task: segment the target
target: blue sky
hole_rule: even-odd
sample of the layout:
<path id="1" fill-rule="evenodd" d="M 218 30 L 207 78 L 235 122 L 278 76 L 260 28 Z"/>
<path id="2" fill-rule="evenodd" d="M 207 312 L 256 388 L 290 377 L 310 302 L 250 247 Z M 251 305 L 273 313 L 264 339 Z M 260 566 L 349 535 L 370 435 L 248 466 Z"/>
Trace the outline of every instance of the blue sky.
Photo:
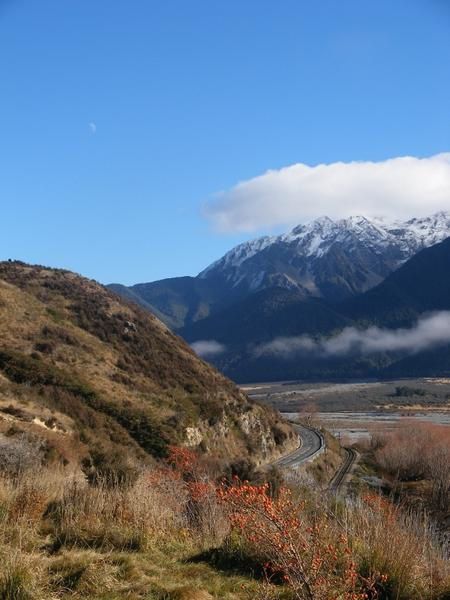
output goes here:
<path id="1" fill-rule="evenodd" d="M 237 242 L 270 228 L 270 223 L 251 233 L 232 229 L 220 234 L 202 214 L 202 207 L 216 193 L 268 171 L 297 163 L 312 165 L 342 161 L 379 161 L 398 156 L 426 157 L 450 151 L 450 3 L 446 0 L 284 0 L 280 2 L 264 0 L 128 0 L 0 0 L 0 189 L 1 215 L 0 257 L 69 268 L 101 281 L 131 283 L 197 272 Z"/>

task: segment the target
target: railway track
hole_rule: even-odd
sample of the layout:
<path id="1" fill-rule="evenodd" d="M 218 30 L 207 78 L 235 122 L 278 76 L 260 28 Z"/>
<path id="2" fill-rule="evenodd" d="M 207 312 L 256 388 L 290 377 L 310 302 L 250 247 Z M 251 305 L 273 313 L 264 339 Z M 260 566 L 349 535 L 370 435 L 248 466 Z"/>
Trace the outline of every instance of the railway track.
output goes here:
<path id="1" fill-rule="evenodd" d="M 354 464 L 357 457 L 357 453 L 354 449 L 350 448 L 344 448 L 347 455 L 345 460 L 343 464 L 340 468 L 336 473 L 330 483 L 329 490 L 332 493 L 336 495 L 338 494 L 344 482 L 346 476 L 349 472 Z"/>

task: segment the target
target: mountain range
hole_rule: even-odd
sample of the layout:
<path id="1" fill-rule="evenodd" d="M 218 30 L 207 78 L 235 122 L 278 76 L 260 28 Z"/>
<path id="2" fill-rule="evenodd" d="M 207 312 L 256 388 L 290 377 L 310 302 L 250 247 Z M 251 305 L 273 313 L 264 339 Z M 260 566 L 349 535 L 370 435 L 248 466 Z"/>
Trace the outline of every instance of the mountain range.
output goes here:
<path id="1" fill-rule="evenodd" d="M 395 222 L 380 218 L 352 217 L 336 221 L 323 217 L 280 236 L 268 236 L 240 244 L 195 277 L 174 278 L 130 287 L 112 285 L 112 289 L 136 301 L 154 312 L 189 342 L 214 342 L 216 350 L 206 357 L 235 380 L 281 379 L 301 377 L 382 376 L 382 371 L 405 357 L 361 357 L 304 358 L 296 361 L 258 356 L 254 349 L 277 338 L 306 335 L 329 336 L 346 328 L 367 326 L 398 327 L 410 326 L 423 312 L 450 309 L 446 285 L 450 281 L 446 251 L 449 246 L 440 243 L 450 236 L 450 213 L 440 212 L 430 216 Z"/>
<path id="2" fill-rule="evenodd" d="M 239 245 L 199 274 L 199 278 L 236 291 L 241 295 L 273 287 L 279 287 L 298 291 L 305 297 L 321 297 L 327 299 L 342 299 L 366 290 L 380 282 L 391 272 L 422 248 L 430 246 L 450 236 L 450 213 L 441 212 L 430 217 L 390 223 L 381 219 L 371 220 L 360 216 L 334 221 L 327 217 L 319 218 L 306 225 L 299 225 L 287 234 L 273 237 L 264 237 Z"/>
<path id="3" fill-rule="evenodd" d="M 287 234 L 263 237 L 238 245 L 194 277 L 177 277 L 128 287 L 118 284 L 110 284 L 111 289 L 151 310 L 173 329 L 180 329 L 218 312 L 251 294 L 267 289 L 279 288 L 296 291 L 302 299 L 321 298 L 334 301 L 346 299 L 374 287 L 421 249 L 432 245 L 450 236 L 450 212 L 439 212 L 429 217 L 393 222 L 383 219 L 370 220 L 364 217 L 352 217 L 336 221 L 324 216 L 305 225 L 299 225 Z"/>
<path id="4" fill-rule="evenodd" d="M 450 238 L 419 252 L 385 279 L 382 283 L 364 293 L 343 301 L 333 303 L 318 299 L 303 300 L 296 292 L 281 289 L 267 290 L 257 293 L 215 315 L 184 328 L 181 333 L 190 343 L 213 339 L 222 350 L 209 358 L 221 370 L 237 381 L 252 381 L 294 379 L 327 379 L 405 376 L 450 376 L 450 345 L 440 342 L 439 347 L 429 346 L 417 351 L 415 347 L 391 350 L 388 342 L 376 352 L 362 353 L 356 348 L 344 353 L 316 353 L 315 346 L 327 340 L 340 340 L 343 335 L 361 337 L 366 331 L 368 339 L 383 337 L 385 331 L 396 339 L 414 330 L 424 317 L 426 323 L 418 334 L 426 339 L 430 334 L 426 327 L 443 329 L 441 338 L 450 342 L 450 248 Z M 307 345 L 296 352 L 260 352 L 274 343 L 288 346 L 306 339 Z M 448 318 L 441 321 L 426 321 L 433 313 L 448 314 Z"/>

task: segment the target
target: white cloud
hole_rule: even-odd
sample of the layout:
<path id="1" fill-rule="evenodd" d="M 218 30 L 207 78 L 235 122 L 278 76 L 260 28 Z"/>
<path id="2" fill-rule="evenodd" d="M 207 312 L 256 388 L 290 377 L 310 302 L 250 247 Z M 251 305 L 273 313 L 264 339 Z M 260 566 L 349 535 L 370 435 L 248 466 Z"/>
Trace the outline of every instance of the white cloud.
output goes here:
<path id="1" fill-rule="evenodd" d="M 227 350 L 225 346 L 214 340 L 200 340 L 191 344 L 192 349 L 196 352 L 197 355 L 203 358 L 207 358 L 221 354 Z"/>
<path id="2" fill-rule="evenodd" d="M 229 190 L 217 194 L 204 208 L 204 214 L 220 232 L 248 232 L 285 225 L 295 225 L 322 215 L 338 218 L 354 215 L 398 217 L 423 216 L 439 210 L 448 210 L 450 203 L 450 153 L 443 153 L 426 158 L 400 157 L 378 162 L 339 162 L 314 166 L 299 163 L 277 170 L 271 170 L 262 175 L 240 183 Z"/>
<path id="3" fill-rule="evenodd" d="M 95 122 L 90 122 L 89 124 L 89 128 L 92 134 L 95 135 L 97 131 L 97 126 Z"/>
<path id="4" fill-rule="evenodd" d="M 281 337 L 258 347 L 254 353 L 258 356 L 277 356 L 281 358 L 288 358 L 306 353 L 324 357 L 329 356 L 342 356 L 353 353 L 370 354 L 379 352 L 398 351 L 412 354 L 450 343 L 450 311 L 443 311 L 422 317 L 415 326 L 409 329 L 402 329 L 390 330 L 373 327 L 363 330 L 349 327 L 333 337 L 315 340 L 308 336 L 288 337 Z"/>

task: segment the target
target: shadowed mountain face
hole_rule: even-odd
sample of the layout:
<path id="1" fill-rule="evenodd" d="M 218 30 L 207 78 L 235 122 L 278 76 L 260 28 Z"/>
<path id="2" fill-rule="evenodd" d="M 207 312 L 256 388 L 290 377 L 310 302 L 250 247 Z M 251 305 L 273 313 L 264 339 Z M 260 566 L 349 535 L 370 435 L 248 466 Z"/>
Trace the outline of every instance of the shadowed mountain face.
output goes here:
<path id="1" fill-rule="evenodd" d="M 345 317 L 323 301 L 318 299 L 305 300 L 300 292 L 276 288 L 261 291 L 250 296 L 213 316 L 193 324 L 181 330 L 182 336 L 190 342 L 201 340 L 213 339 L 225 345 L 229 345 L 245 343 L 257 344 L 269 341 L 274 337 L 305 334 L 313 334 L 319 331 L 328 331 L 341 328 L 351 323 L 351 319 Z"/>
<path id="2" fill-rule="evenodd" d="M 207 280 L 193 277 L 179 277 L 148 283 L 139 284 L 129 287 L 118 284 L 112 284 L 108 287 L 120 295 L 137 303 L 151 311 L 173 329 L 178 329 L 186 323 L 194 322 L 202 319 L 224 306 L 224 290 L 220 287 Z"/>
<path id="3" fill-rule="evenodd" d="M 410 324 L 419 314 L 430 311 L 450 310 L 450 237 L 441 243 L 423 250 L 413 257 L 399 269 L 388 277 L 378 286 L 362 295 L 344 302 L 340 308 L 343 313 L 355 320 L 373 323 L 388 327 L 397 327 Z"/>
<path id="4" fill-rule="evenodd" d="M 26 411 L 31 423 L 48 412 L 55 421 L 65 424 L 60 433 L 65 445 L 80 458 L 99 446 L 107 453 L 116 452 L 143 459 L 164 456 L 169 444 L 186 444 L 226 459 L 236 456 L 252 456 L 256 461 L 275 456 L 295 441 L 293 433 L 271 410 L 249 401 L 230 381 L 196 356 L 189 346 L 149 312 L 127 302 L 97 283 L 68 272 L 14 262 L 0 263 L 0 413 L 12 403 L 17 414 Z"/>
<path id="5" fill-rule="evenodd" d="M 373 288 L 421 249 L 441 241 L 450 235 L 450 213 L 439 213 L 430 217 L 402 222 L 371 221 L 363 217 L 353 217 L 337 221 L 324 217 L 297 227 L 287 234 L 261 238 L 240 244 L 195 277 L 174 278 L 128 287 L 112 284 L 110 288 L 151 310 L 173 329 L 183 328 L 214 315 L 253 294 L 265 290 L 283 289 L 295 293 L 298 298 L 306 300 L 317 298 L 330 302 L 342 301 Z"/>
<path id="6" fill-rule="evenodd" d="M 211 358 L 218 367 L 234 379 L 244 381 L 308 378 L 373 377 L 394 376 L 450 375 L 450 350 L 444 343 L 438 348 L 428 347 L 417 351 L 413 348 L 391 349 L 386 345 L 377 351 L 361 352 L 356 349 L 343 352 L 318 351 L 321 340 L 334 339 L 345 329 L 351 327 L 350 334 L 375 326 L 389 329 L 414 328 L 422 316 L 437 311 L 450 311 L 450 239 L 421 251 L 385 279 L 382 283 L 365 293 L 344 301 L 332 303 L 313 299 L 306 302 L 299 293 L 280 289 L 264 291 L 250 296 L 218 314 L 184 328 L 181 333 L 191 343 L 200 340 L 215 340 L 224 350 Z M 260 346 L 281 339 L 277 347 L 298 348 L 291 352 L 260 352 Z M 425 324 L 417 335 L 428 336 Z M 308 336 L 306 340 L 296 340 L 303 336 Z"/>

